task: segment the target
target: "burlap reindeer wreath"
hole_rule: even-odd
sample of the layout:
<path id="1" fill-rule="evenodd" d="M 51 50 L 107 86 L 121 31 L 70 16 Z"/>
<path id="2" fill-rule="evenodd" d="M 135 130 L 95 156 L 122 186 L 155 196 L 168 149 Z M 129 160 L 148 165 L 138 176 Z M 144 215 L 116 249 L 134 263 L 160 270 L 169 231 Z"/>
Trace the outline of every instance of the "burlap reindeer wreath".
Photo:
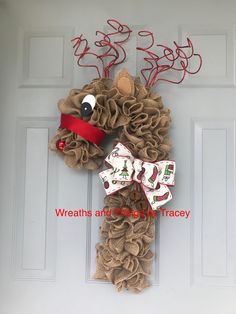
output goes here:
<path id="1" fill-rule="evenodd" d="M 105 158 L 106 169 L 100 175 L 106 193 L 104 209 L 112 209 L 112 215 L 105 218 L 100 228 L 103 241 L 96 246 L 97 254 L 97 266 L 95 278 L 110 281 L 120 290 L 125 288 L 138 293 L 150 284 L 148 278 L 150 274 L 153 256 L 150 246 L 154 239 L 155 230 L 153 217 L 151 213 L 171 199 L 171 194 L 168 186 L 174 184 L 175 162 L 168 160 L 171 147 L 168 132 L 171 123 L 170 110 L 164 107 L 161 97 L 155 94 L 151 89 L 158 80 L 163 80 L 175 83 L 182 82 L 186 74 L 196 73 L 201 68 L 201 57 L 194 53 L 191 41 L 187 38 L 187 46 L 180 46 L 175 43 L 175 51 L 162 45 L 156 45 L 162 48 L 162 56 L 150 51 L 154 41 L 153 33 L 146 31 L 139 31 L 140 38 L 146 37 L 152 42 L 146 47 L 136 48 L 145 54 L 146 68 L 141 71 L 145 84 L 138 78 L 133 79 L 126 70 L 119 71 L 112 80 L 109 76 L 111 67 L 123 62 L 126 57 L 123 45 L 129 38 L 132 32 L 129 27 L 111 19 L 107 21 L 112 30 L 108 35 L 97 30 L 97 34 L 101 36 L 101 40 L 95 42 L 96 46 L 102 49 L 102 54 L 96 54 L 89 49 L 87 41 L 82 35 L 72 40 L 78 66 L 92 67 L 97 70 L 99 78 L 93 80 L 81 89 L 73 89 L 67 98 L 59 101 L 58 106 L 61 113 L 61 123 L 56 134 L 50 143 L 50 149 L 64 156 L 65 163 L 70 167 L 77 169 L 83 168 L 93 170 L 101 166 L 106 154 L 100 144 L 105 136 L 116 132 L 117 138 L 114 143 L 112 152 Z M 160 74 L 168 70 L 177 71 L 183 73 L 178 82 L 160 78 Z M 200 57 L 200 66 L 195 72 L 189 73 L 189 59 L 194 56 Z M 95 64 L 85 64 L 81 62 L 85 57 L 96 58 Z M 103 71 L 101 75 L 97 62 L 101 63 Z M 120 214 L 128 211 L 130 215 Z M 140 215 L 131 214 L 138 211 Z M 117 39 L 118 34 L 122 39 Z"/>

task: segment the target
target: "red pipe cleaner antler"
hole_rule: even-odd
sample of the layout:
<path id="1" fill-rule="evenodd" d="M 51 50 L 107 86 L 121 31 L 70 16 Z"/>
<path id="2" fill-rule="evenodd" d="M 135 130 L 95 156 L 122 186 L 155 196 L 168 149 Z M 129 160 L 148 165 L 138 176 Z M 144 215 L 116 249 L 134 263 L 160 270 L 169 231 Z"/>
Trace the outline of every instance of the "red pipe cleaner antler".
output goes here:
<path id="1" fill-rule="evenodd" d="M 132 31 L 128 26 L 119 22 L 114 19 L 108 19 L 107 23 L 114 31 L 107 34 L 101 31 L 96 31 L 96 35 L 102 36 L 102 38 L 94 42 L 95 46 L 103 49 L 103 53 L 99 53 L 91 52 L 90 48 L 87 40 L 83 38 L 83 34 L 71 40 L 74 44 L 73 43 L 74 55 L 79 58 L 77 60 L 77 64 L 82 67 L 92 67 L 96 69 L 98 74 L 99 78 L 104 77 L 109 77 L 111 67 L 122 63 L 126 58 L 126 53 L 122 45 L 124 43 L 128 40 Z M 95 64 L 85 64 L 80 61 L 86 56 L 95 57 Z M 98 60 L 102 68 L 102 76 L 99 68 L 96 64 Z M 117 37 L 122 37 L 122 39 L 115 39 Z"/>
<path id="2" fill-rule="evenodd" d="M 175 51 L 168 47 L 160 44 L 155 46 L 161 49 L 161 53 L 155 53 L 150 50 L 154 45 L 154 36 L 152 32 L 143 30 L 137 34 L 141 37 L 146 37 L 150 39 L 150 44 L 146 47 L 137 47 L 137 50 L 143 51 L 147 55 L 144 59 L 148 65 L 140 71 L 145 81 L 146 87 L 151 87 L 159 81 L 164 81 L 176 84 L 180 84 L 184 79 L 187 73 L 190 74 L 196 74 L 200 69 L 202 65 L 202 58 L 200 54 L 194 53 L 194 49 L 191 40 L 187 38 L 187 46 L 179 46 L 174 40 Z M 160 78 L 160 74 L 169 71 L 183 72 L 180 78 L 178 81 L 162 78 Z M 198 68 L 194 71 L 189 71 L 189 60 L 194 56 L 199 58 L 199 64 Z"/>

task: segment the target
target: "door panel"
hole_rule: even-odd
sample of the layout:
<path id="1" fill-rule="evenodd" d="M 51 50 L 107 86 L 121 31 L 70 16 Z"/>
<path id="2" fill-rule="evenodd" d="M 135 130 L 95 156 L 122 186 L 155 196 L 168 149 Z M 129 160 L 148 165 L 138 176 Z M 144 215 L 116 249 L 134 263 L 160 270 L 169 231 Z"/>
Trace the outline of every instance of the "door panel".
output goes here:
<path id="1" fill-rule="evenodd" d="M 0 1 L 0 130 L 1 152 L 0 175 L 1 180 L 0 243 L 1 247 L 0 270 L 0 314 L 104 313 L 155 312 L 162 314 L 235 314 L 236 271 L 235 156 L 235 121 L 236 117 L 235 60 L 235 22 L 236 4 L 232 2 L 223 2 L 216 5 L 214 1 L 200 2 L 181 0 L 176 7 L 171 0 L 161 4 L 154 0 L 140 1 L 120 1 L 118 6 L 114 1 L 91 2 L 73 1 Z M 159 42 L 170 45 L 172 40 L 183 42 L 188 35 L 192 39 L 196 50 L 203 55 L 203 70 L 192 78 L 188 78 L 180 87 L 160 82 L 156 90 L 162 97 L 165 104 L 172 112 L 171 136 L 173 143 L 171 158 L 177 161 L 176 185 L 172 190 L 174 197 L 166 208 L 191 210 L 190 219 L 165 217 L 159 214 L 156 224 L 156 237 L 153 246 L 155 257 L 151 279 L 153 285 L 141 294 L 117 293 L 111 284 L 92 279 L 95 269 L 95 245 L 99 240 L 99 226 L 104 218 L 64 218 L 56 217 L 54 208 L 98 210 L 103 207 L 104 191 L 97 172 L 77 171 L 66 167 L 64 161 L 46 148 L 59 123 L 58 100 L 66 96 L 71 88 L 80 87 L 92 79 L 94 74 L 91 70 L 79 69 L 73 57 L 70 38 L 83 32 L 89 41 L 93 41 L 96 29 L 102 29 L 108 17 L 113 17 L 131 25 L 134 30 L 132 38 L 127 45 L 128 60 L 124 66 L 134 75 L 138 74 L 142 63 L 141 56 L 135 51 L 138 29 L 152 29 Z M 108 152 L 111 148 L 112 139 L 107 139 L 106 146 Z"/>

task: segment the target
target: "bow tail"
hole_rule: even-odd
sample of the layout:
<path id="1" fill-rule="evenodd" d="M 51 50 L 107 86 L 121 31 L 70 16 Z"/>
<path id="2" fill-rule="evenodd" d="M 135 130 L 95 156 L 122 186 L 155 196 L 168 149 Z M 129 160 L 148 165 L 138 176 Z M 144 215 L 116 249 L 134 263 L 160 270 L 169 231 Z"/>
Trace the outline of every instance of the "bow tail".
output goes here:
<path id="1" fill-rule="evenodd" d="M 150 205 L 153 210 L 157 210 L 166 203 L 172 199 L 172 195 L 167 185 L 161 184 L 159 189 L 157 190 L 151 189 L 143 185 L 141 185 L 143 190 Z"/>

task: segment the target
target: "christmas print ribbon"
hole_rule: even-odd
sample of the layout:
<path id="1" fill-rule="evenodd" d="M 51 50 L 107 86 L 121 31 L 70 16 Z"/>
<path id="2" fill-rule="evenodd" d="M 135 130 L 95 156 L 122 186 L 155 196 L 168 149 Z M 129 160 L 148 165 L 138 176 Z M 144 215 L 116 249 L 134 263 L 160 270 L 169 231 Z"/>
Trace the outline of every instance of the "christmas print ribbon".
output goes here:
<path id="1" fill-rule="evenodd" d="M 139 159 L 133 157 L 129 149 L 125 147 L 122 143 L 118 143 L 105 160 L 109 167 L 111 167 L 99 173 L 99 175 L 103 183 L 107 196 L 119 190 L 130 185 L 134 181 L 138 182 L 141 186 L 152 209 L 156 210 L 163 205 L 172 199 L 172 196 L 168 186 L 173 186 L 176 167 L 176 163 L 173 161 L 166 160 L 155 162 L 145 162 Z"/>

